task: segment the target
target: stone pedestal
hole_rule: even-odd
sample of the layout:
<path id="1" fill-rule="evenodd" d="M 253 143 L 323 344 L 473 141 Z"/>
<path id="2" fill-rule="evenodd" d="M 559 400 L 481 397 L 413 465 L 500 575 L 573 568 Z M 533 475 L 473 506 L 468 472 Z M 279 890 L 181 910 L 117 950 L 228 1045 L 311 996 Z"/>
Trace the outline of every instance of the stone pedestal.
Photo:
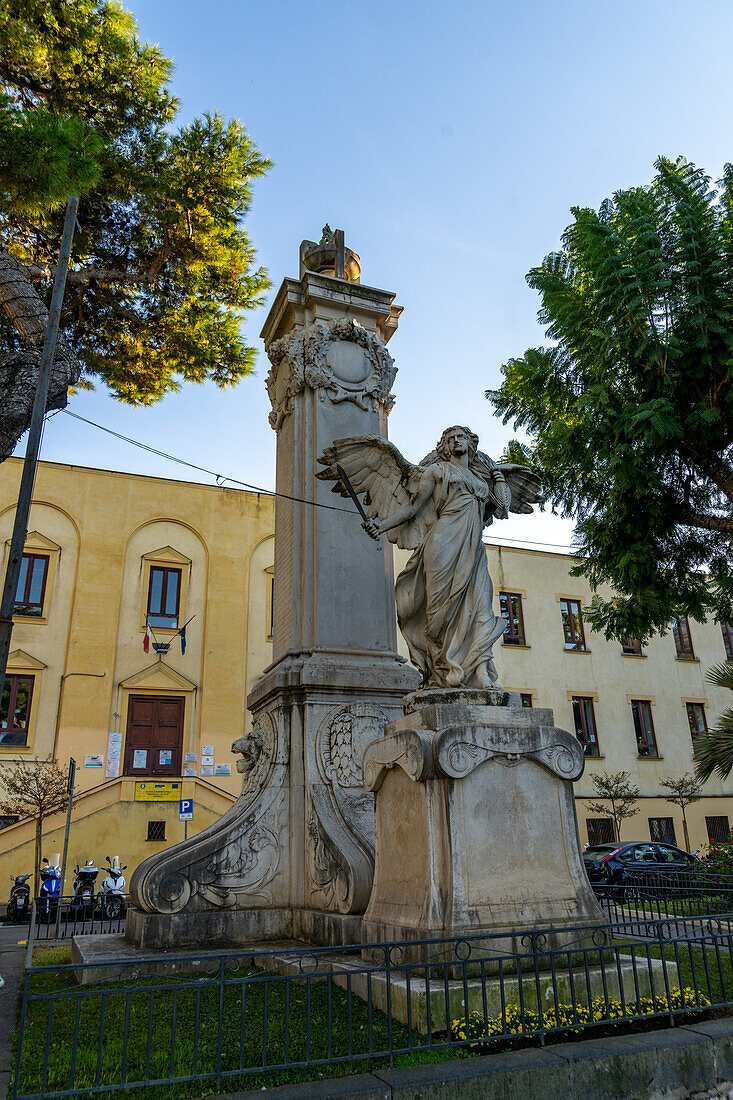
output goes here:
<path id="1" fill-rule="evenodd" d="M 254 729 L 233 743 L 244 779 L 241 797 L 222 819 L 193 838 L 143 862 L 132 877 L 131 889 L 138 912 L 127 926 L 135 942 L 159 946 L 201 943 L 233 944 L 295 936 L 326 945 L 360 942 L 360 918 L 371 894 L 374 852 L 373 796 L 363 785 L 361 763 L 367 744 L 381 737 L 385 724 L 401 716 L 403 696 L 417 686 L 418 675 L 397 652 L 392 552 L 370 540 L 353 505 L 316 477 L 318 455 L 337 438 L 367 434 L 385 437 L 396 369 L 386 346 L 402 313 L 392 293 L 359 283 L 360 265 L 338 231 L 330 241 L 302 244 L 300 279 L 284 279 L 261 334 L 272 366 L 266 383 L 272 406 L 270 422 L 277 435 L 274 587 L 274 661 L 255 685 L 247 701 Z M 243 717 L 232 715 L 235 737 Z"/>
<path id="2" fill-rule="evenodd" d="M 582 775 L 585 760 L 577 738 L 554 726 L 552 710 L 503 705 L 498 692 L 455 689 L 418 692 L 405 700 L 405 716 L 386 727 L 385 735 L 368 747 L 363 761 L 365 784 L 376 796 L 376 848 L 374 888 L 362 924 L 363 942 L 415 939 L 483 931 L 521 933 L 539 926 L 558 928 L 603 921 L 580 857 L 572 783 Z"/>

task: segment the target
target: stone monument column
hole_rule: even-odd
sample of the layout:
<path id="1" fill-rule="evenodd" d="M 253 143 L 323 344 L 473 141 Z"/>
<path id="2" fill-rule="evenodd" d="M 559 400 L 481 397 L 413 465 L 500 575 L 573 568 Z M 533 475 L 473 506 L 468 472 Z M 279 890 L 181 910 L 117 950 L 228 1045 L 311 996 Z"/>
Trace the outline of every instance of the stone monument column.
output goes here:
<path id="1" fill-rule="evenodd" d="M 316 477 L 318 455 L 336 439 L 360 434 L 385 438 L 396 369 L 386 347 L 402 313 L 391 292 L 361 285 L 359 257 L 345 246 L 343 232 L 325 229 L 321 242 L 301 244 L 299 278 L 284 279 L 261 333 L 272 366 L 266 381 L 272 407 L 270 422 L 277 435 L 274 599 L 274 661 L 254 686 L 247 703 L 253 719 L 253 731 L 233 743 L 244 785 L 238 801 L 221 819 L 193 838 L 143 862 L 130 883 L 136 907 L 128 918 L 128 937 L 145 947 L 190 943 L 240 943 L 291 936 L 317 943 L 358 942 L 374 876 L 374 795 L 364 787 L 361 761 L 367 745 L 382 736 L 385 724 L 402 716 L 402 698 L 417 687 L 418 675 L 397 652 L 392 551 L 366 537 L 354 506 Z M 231 716 L 235 730 L 242 717 Z"/>
<path id="2" fill-rule="evenodd" d="M 372 886 L 374 849 L 373 795 L 364 789 L 361 762 L 366 745 L 381 735 L 386 722 L 401 716 L 403 695 L 416 687 L 417 675 L 397 653 L 392 552 L 367 538 L 353 505 L 316 478 L 318 455 L 337 438 L 366 434 L 385 437 L 396 369 L 386 347 L 402 313 L 392 293 L 360 284 L 359 258 L 344 246 L 343 232 L 325 232 L 321 243 L 302 242 L 300 279 L 284 279 L 261 334 L 272 365 L 266 384 L 272 405 L 270 420 L 277 437 L 276 502 L 274 608 L 274 662 L 255 686 L 247 702 L 256 727 L 290 757 L 289 892 L 294 936 L 319 943 L 359 939 L 359 916 L 367 906 Z"/>

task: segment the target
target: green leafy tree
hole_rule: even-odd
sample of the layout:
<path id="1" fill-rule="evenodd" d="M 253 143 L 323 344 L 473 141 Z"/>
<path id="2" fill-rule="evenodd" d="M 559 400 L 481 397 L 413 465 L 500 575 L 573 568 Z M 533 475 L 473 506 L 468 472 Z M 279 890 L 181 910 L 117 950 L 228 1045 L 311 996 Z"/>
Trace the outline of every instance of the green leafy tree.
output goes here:
<path id="1" fill-rule="evenodd" d="M 21 818 L 33 818 L 35 822 L 34 894 L 38 895 L 40 866 L 42 853 L 44 821 L 51 815 L 68 807 L 68 776 L 51 757 L 46 759 L 37 758 L 20 763 L 4 765 L 0 771 L 0 812 Z"/>
<path id="2" fill-rule="evenodd" d="M 688 805 L 698 802 L 702 796 L 700 783 L 693 775 L 686 773 L 678 778 L 668 777 L 660 781 L 660 787 L 669 792 L 665 797 L 666 802 L 679 806 L 682 812 L 685 847 L 688 853 L 691 849 L 686 814 L 686 809 Z"/>
<path id="3" fill-rule="evenodd" d="M 618 192 L 597 210 L 573 207 L 574 222 L 564 231 L 561 248 L 526 276 L 543 300 L 539 316 L 555 346 L 530 349 L 504 366 L 501 388 L 487 392 L 499 413 L 527 431 L 530 443 L 512 442 L 507 457 L 531 464 L 542 478 L 553 507 L 577 521 L 575 575 L 586 575 L 594 589 L 607 582 L 616 593 L 608 599 L 596 594 L 586 615 L 592 626 L 609 637 L 646 639 L 655 629 L 665 633 L 674 614 L 733 620 L 733 166 L 727 165 L 716 190 L 702 171 L 681 158 L 675 162 L 659 157 L 651 184 Z"/>
<path id="4" fill-rule="evenodd" d="M 117 3 L 93 0 L 2 0 L 0 7 L 0 423 L 0 458 L 6 457 L 27 426 L 68 193 L 82 195 L 48 408 L 64 407 L 68 388 L 101 379 L 122 402 L 149 405 L 186 381 L 231 385 L 252 370 L 254 353 L 241 332 L 242 313 L 260 304 L 269 282 L 241 225 L 251 200 L 252 181 L 270 167 L 240 124 L 210 113 L 176 129 L 177 102 L 168 88 L 173 64 L 154 46 L 139 42 L 133 17 Z"/>
<path id="5" fill-rule="evenodd" d="M 698 780 L 704 782 L 711 778 L 716 772 L 723 781 L 727 778 L 733 769 L 733 709 L 727 709 L 721 716 L 717 725 L 706 733 L 696 736 L 694 742 L 695 773 Z M 713 684 L 733 691 L 733 663 L 724 662 L 710 668 L 707 675 L 708 680 Z"/>
<path id="6" fill-rule="evenodd" d="M 596 796 L 604 801 L 590 802 L 587 807 L 590 812 L 604 816 L 610 815 L 613 821 L 614 839 L 619 842 L 622 822 L 636 815 L 640 811 L 636 805 L 640 794 L 639 788 L 630 783 L 629 772 L 622 771 L 617 773 L 602 772 L 593 774 L 591 778 Z"/>

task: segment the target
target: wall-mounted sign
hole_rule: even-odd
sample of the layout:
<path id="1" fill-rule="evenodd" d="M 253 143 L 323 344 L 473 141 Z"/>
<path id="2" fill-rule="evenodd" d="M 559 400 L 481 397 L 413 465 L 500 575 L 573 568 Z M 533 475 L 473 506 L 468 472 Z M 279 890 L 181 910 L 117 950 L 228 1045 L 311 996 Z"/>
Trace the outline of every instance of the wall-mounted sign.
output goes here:
<path id="1" fill-rule="evenodd" d="M 172 765 L 172 750 L 165 749 L 163 750 L 159 750 L 159 765 L 164 766 L 168 766 Z"/>
<path id="2" fill-rule="evenodd" d="M 218 776 L 227 776 L 231 775 L 231 764 L 227 763 L 221 763 L 215 765 L 214 774 Z"/>
<path id="3" fill-rule="evenodd" d="M 209 777 L 213 776 L 213 770 L 214 772 L 213 766 L 201 766 L 201 777 Z"/>
<path id="4" fill-rule="evenodd" d="M 179 801 L 181 794 L 181 781 L 155 781 L 148 780 L 135 782 L 134 801 L 168 801 L 175 802 Z"/>
<path id="5" fill-rule="evenodd" d="M 195 778 L 197 774 L 195 765 L 184 765 L 184 769 L 183 774 L 185 778 Z"/>
<path id="6" fill-rule="evenodd" d="M 133 769 L 142 769 L 147 768 L 147 759 L 148 751 L 145 749 L 134 749 L 133 754 Z"/>
<path id="7" fill-rule="evenodd" d="M 85 767 L 98 767 L 100 768 L 104 766 L 104 757 L 101 755 L 85 755 Z"/>
<path id="8" fill-rule="evenodd" d="M 201 760 L 201 764 L 205 766 L 213 766 L 214 762 L 214 758 L 213 755 L 206 755 L 202 754 Z"/>
<path id="9" fill-rule="evenodd" d="M 186 752 L 184 758 L 185 763 L 195 763 L 198 758 L 198 753 L 192 753 Z"/>
<path id="10" fill-rule="evenodd" d="M 107 755 L 106 778 L 115 778 L 119 777 L 122 739 L 122 733 L 113 731 L 109 733 Z"/>
<path id="11" fill-rule="evenodd" d="M 212 755 L 214 752 L 214 746 L 202 746 L 201 751 L 203 755 Z"/>

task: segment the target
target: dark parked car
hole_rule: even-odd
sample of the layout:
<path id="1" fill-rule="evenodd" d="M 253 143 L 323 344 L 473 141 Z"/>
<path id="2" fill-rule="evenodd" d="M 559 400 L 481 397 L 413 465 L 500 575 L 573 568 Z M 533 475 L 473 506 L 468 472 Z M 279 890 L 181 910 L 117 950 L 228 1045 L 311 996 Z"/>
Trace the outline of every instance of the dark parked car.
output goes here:
<path id="1" fill-rule="evenodd" d="M 659 886 L 671 883 L 683 872 L 692 869 L 699 862 L 697 858 L 670 844 L 653 842 L 636 842 L 632 843 L 605 843 L 586 848 L 582 853 L 586 871 L 592 884 L 618 885 L 640 881 L 640 873 L 648 873 Z"/>

